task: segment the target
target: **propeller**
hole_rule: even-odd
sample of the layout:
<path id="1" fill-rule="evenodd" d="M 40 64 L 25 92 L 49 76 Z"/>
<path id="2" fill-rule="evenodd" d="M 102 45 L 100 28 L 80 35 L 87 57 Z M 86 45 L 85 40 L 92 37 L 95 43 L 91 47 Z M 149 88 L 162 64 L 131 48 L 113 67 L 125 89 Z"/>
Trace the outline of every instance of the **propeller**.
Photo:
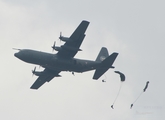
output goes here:
<path id="1" fill-rule="evenodd" d="M 52 47 L 52 53 L 55 49 L 55 46 L 56 42 L 55 41 Z"/>
<path id="2" fill-rule="evenodd" d="M 60 36 L 59 39 L 61 43 L 62 33 L 62 32 L 60 32 Z"/>
<path id="3" fill-rule="evenodd" d="M 36 66 L 33 71 L 32 69 L 32 77 L 35 73 L 36 69 Z"/>
<path id="4" fill-rule="evenodd" d="M 62 36 L 62 32 L 60 32 L 60 36 L 59 39 L 61 43 L 61 41 L 65 42 L 69 40 L 69 38 L 67 37 Z"/>

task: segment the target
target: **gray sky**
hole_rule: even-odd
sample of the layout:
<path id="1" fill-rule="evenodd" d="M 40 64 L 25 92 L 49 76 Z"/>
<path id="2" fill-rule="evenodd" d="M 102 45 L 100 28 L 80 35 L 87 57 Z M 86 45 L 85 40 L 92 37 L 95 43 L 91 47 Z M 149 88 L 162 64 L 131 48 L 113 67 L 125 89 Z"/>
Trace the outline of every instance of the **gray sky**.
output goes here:
<path id="1" fill-rule="evenodd" d="M 1 97 L 0 102 L 0 119 L 9 120 L 13 119 L 22 120 L 76 120 L 136 120 L 164 120 L 165 116 L 165 98 L 164 89 L 165 79 L 164 74 L 165 68 L 163 51 L 165 51 L 165 38 L 164 34 L 165 30 L 165 10 L 164 6 L 165 2 L 162 0 L 124 0 L 98 0 L 94 2 L 91 0 L 85 0 L 81 1 L 73 0 L 68 1 L 64 0 L 57 1 L 49 0 L 27 0 L 0 0 L 0 38 L 1 42 L 0 47 L 1 61 L 0 65 L 1 69 L 0 93 Z M 92 80 L 93 71 L 80 74 L 76 72 L 75 76 L 68 72 L 61 72 L 62 78 L 54 78 L 51 82 L 44 85 L 37 91 L 29 89 L 37 77 L 32 75 L 31 71 L 36 65 L 24 63 L 13 56 L 16 51 L 12 50 L 13 47 L 18 48 L 28 48 L 52 53 L 51 47 L 55 40 L 60 44 L 58 40 L 60 31 L 65 36 L 70 36 L 82 20 L 88 20 L 90 24 L 86 32 L 86 36 L 81 47 L 83 51 L 78 53 L 75 57 L 86 59 L 95 60 L 102 46 L 108 47 L 109 53 L 118 52 L 119 55 L 114 64 L 116 70 L 122 71 L 126 76 L 126 82 L 124 82 L 119 96 L 112 111 L 111 106 L 116 96 L 120 85 L 119 76 L 113 72 L 115 70 L 111 69 L 106 73 L 106 83 L 100 82 L 105 76 L 97 81 Z M 142 91 L 145 85 L 146 81 L 150 81 L 149 88 L 134 105 L 133 109 L 130 109 L 130 105 L 138 96 Z M 41 68 L 37 67 L 38 71 L 43 69 Z"/>

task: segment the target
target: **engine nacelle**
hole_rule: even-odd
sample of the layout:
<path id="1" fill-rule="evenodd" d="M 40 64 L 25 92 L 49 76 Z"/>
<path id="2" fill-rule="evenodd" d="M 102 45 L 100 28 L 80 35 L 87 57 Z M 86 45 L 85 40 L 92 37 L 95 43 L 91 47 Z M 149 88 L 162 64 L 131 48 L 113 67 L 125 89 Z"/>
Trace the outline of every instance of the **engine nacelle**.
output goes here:
<path id="1" fill-rule="evenodd" d="M 59 51 L 63 48 L 59 47 L 54 47 L 53 49 L 57 51 Z"/>
<path id="2" fill-rule="evenodd" d="M 55 41 L 52 47 L 53 50 L 60 51 L 61 49 L 61 47 L 55 46 L 56 42 Z"/>
<path id="3" fill-rule="evenodd" d="M 39 76 L 44 72 L 38 72 L 36 71 L 32 73 L 35 74 L 33 75 Z"/>
<path id="4" fill-rule="evenodd" d="M 59 39 L 64 42 L 68 41 L 70 39 L 67 37 L 60 36 Z"/>
<path id="5" fill-rule="evenodd" d="M 36 71 L 36 66 L 33 71 L 32 69 L 32 74 L 38 76 L 40 76 L 43 72 L 44 71 L 38 72 L 40 71 Z"/>
<path id="6" fill-rule="evenodd" d="M 65 42 L 69 40 L 69 37 L 66 37 L 62 36 L 62 32 L 60 32 L 60 36 L 59 39 L 64 42 Z"/>

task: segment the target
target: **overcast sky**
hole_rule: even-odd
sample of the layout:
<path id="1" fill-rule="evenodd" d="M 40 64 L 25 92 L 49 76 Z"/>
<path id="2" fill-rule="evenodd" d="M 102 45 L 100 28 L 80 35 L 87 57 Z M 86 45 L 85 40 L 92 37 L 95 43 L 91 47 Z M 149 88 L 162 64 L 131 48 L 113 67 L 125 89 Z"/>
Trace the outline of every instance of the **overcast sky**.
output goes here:
<path id="1" fill-rule="evenodd" d="M 165 58 L 164 54 L 165 48 L 165 2 L 161 0 L 98 0 L 94 2 L 93 0 L 84 0 L 82 1 L 74 0 L 5 0 L 0 0 L 0 48 L 1 60 L 0 64 L 1 68 L 0 93 L 0 119 L 7 120 L 95 120 L 157 120 L 165 120 L 165 86 Z M 56 40 L 58 45 L 63 44 L 57 40 L 61 31 L 64 36 L 70 36 L 83 19 L 90 22 L 89 26 L 86 32 L 86 36 L 81 47 L 83 51 L 78 53 L 75 57 L 84 59 L 95 60 L 102 46 L 107 47 L 110 53 L 118 51 L 119 55 L 114 63 L 115 68 L 108 71 L 97 81 L 92 80 L 94 71 L 82 73 L 75 73 L 75 77 L 69 72 L 61 72 L 62 77 L 58 78 L 54 78 L 51 82 L 44 84 L 39 90 L 31 90 L 30 87 L 38 77 L 32 75 L 31 71 L 37 65 L 27 64 L 14 57 L 15 50 L 11 48 L 27 48 L 52 53 L 51 47 Z M 115 109 L 111 109 L 111 105 L 113 104 L 121 83 L 118 75 L 114 73 L 114 69 L 123 72 L 126 76 L 126 80 L 122 85 L 121 92 L 114 106 Z M 131 110 L 130 106 L 142 91 L 147 81 L 150 81 L 148 89 L 137 101 Z M 100 81 L 106 77 L 106 84 Z M 37 70 L 42 70 L 44 69 L 37 66 Z"/>

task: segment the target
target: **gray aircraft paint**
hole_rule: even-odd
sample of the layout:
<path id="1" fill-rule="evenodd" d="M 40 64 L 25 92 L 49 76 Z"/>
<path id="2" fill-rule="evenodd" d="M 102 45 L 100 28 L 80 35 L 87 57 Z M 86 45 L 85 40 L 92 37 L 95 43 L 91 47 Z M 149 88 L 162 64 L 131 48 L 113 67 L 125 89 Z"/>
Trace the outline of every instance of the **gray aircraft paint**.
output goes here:
<path id="1" fill-rule="evenodd" d="M 82 21 L 70 37 L 68 37 L 64 44 L 59 47 L 55 46 L 55 41 L 53 47 L 52 45 L 53 50 L 59 51 L 56 53 L 58 54 L 52 54 L 44 52 L 34 50 L 26 49 L 17 49 L 20 51 L 14 54 L 14 55 L 21 60 L 28 63 L 35 64 L 41 66 L 46 69 L 44 69 L 44 71 L 39 72 L 34 70 L 31 72 L 37 76 L 39 76 L 35 82 L 31 87 L 31 89 L 37 89 L 41 86 L 46 82 L 48 82 L 54 78 L 55 77 L 60 77 L 59 73 L 62 71 L 68 71 L 72 72 L 73 75 L 75 71 L 76 72 L 83 72 L 97 69 L 96 70 L 94 74 L 93 79 L 97 80 L 98 79 L 110 68 L 114 68 L 112 65 L 118 55 L 118 53 L 112 53 L 109 57 L 109 54 L 107 48 L 103 47 L 101 49 L 95 61 L 79 59 L 75 58 L 74 57 L 78 51 L 81 51 L 80 47 L 83 40 L 85 36 L 85 32 L 90 22 L 86 21 Z M 60 39 L 62 39 L 61 36 L 60 34 Z"/>

